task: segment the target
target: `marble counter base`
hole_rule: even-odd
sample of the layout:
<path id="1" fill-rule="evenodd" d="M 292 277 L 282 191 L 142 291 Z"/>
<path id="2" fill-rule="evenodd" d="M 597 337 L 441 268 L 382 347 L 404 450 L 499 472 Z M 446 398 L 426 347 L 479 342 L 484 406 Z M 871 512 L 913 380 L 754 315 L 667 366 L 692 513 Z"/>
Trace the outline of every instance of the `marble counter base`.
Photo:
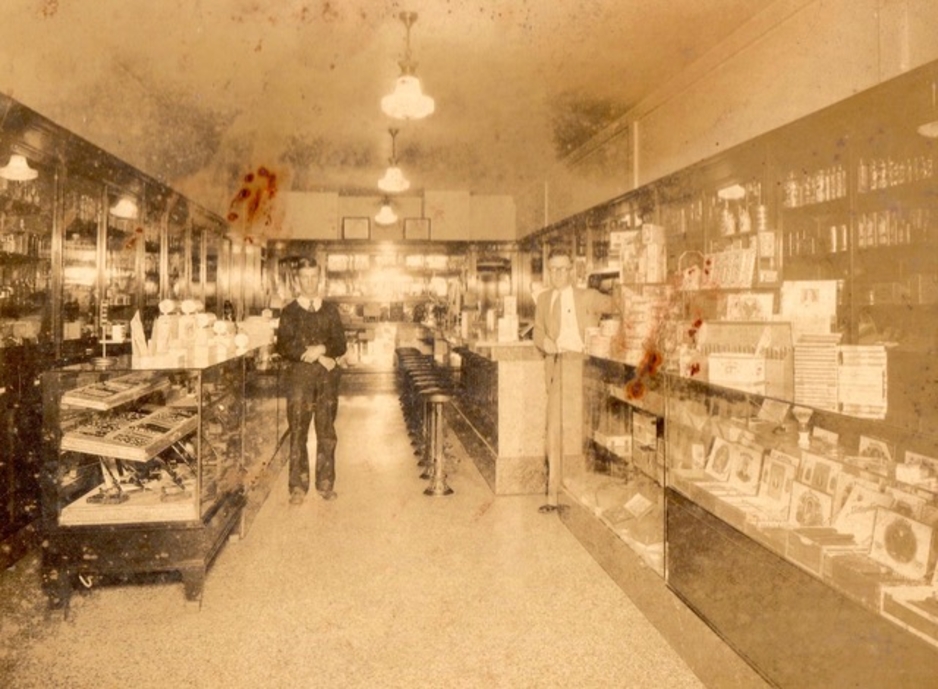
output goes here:
<path id="1" fill-rule="evenodd" d="M 495 485 L 494 491 L 497 495 L 546 494 L 547 475 L 545 458 L 541 456 L 529 457 L 499 457 L 496 468 Z"/>
<path id="2" fill-rule="evenodd" d="M 545 457 L 539 456 L 497 457 L 492 447 L 488 444 L 456 406 L 450 405 L 447 409 L 445 418 L 449 431 L 455 435 L 495 495 L 545 494 L 547 479 Z"/>

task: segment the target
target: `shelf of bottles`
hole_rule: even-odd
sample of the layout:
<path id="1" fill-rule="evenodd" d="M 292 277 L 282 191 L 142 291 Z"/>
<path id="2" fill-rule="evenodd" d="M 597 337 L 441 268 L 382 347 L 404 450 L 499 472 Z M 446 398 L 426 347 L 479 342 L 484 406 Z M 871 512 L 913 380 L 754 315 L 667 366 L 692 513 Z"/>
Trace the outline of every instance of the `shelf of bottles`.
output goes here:
<path id="1" fill-rule="evenodd" d="M 52 190 L 49 175 L 40 174 L 37 179 L 28 181 L 11 181 L 0 179 L 0 347 L 14 345 L 36 340 L 43 335 L 48 336 L 48 300 L 51 284 L 51 255 L 52 219 L 46 201 L 51 198 Z"/>

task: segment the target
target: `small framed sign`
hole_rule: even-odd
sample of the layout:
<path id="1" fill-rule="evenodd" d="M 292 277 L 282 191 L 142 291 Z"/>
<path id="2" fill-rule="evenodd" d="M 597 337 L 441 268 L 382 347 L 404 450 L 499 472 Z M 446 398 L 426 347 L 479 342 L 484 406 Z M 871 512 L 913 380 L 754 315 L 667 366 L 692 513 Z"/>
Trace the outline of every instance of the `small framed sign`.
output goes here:
<path id="1" fill-rule="evenodd" d="M 404 218 L 404 240 L 430 240 L 430 218 Z"/>
<path id="2" fill-rule="evenodd" d="M 370 239 L 370 218 L 366 217 L 344 217 L 342 223 L 342 238 L 346 240 L 366 240 Z"/>

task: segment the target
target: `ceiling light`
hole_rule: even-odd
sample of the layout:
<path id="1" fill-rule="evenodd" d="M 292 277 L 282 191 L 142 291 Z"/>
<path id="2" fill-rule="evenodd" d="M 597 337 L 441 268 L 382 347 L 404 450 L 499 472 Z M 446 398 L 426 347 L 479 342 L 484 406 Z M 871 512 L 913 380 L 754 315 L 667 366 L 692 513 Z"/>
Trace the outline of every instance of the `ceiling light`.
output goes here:
<path id="1" fill-rule="evenodd" d="M 7 165 L 0 169 L 0 177 L 13 181 L 27 181 L 36 179 L 38 175 L 38 171 L 30 167 L 25 156 L 18 154 L 12 154 Z"/>
<path id="2" fill-rule="evenodd" d="M 397 222 L 398 217 L 390 204 L 390 200 L 386 197 L 381 208 L 374 218 L 376 223 L 384 226 L 393 224 Z"/>
<path id="3" fill-rule="evenodd" d="M 933 119 L 930 121 L 922 124 L 918 126 L 917 130 L 919 134 L 928 138 L 938 138 L 938 119 Z M 934 81 L 931 86 L 931 117 L 935 118 L 938 113 L 936 110 L 936 84 Z"/>
<path id="4" fill-rule="evenodd" d="M 735 184 L 722 188 L 717 191 L 717 196 L 723 200 L 740 200 L 746 197 L 746 189 L 742 186 L 738 184 Z"/>
<path id="5" fill-rule="evenodd" d="M 401 70 L 401 75 L 396 79 L 394 92 L 382 98 L 381 103 L 382 112 L 395 119 L 421 119 L 433 113 L 435 109 L 434 99 L 423 94 L 419 80 L 415 75 L 416 63 L 412 59 L 410 45 L 410 29 L 417 18 L 417 14 L 413 12 L 401 12 L 400 17 L 406 28 L 406 46 L 404 59 L 399 63 Z"/>
<path id="6" fill-rule="evenodd" d="M 124 196 L 113 206 L 110 209 L 110 214 L 116 217 L 126 219 L 133 219 L 137 217 L 138 212 L 138 208 L 135 202 L 131 198 Z"/>
<path id="7" fill-rule="evenodd" d="M 391 193 L 395 193 L 405 191 L 410 187 L 410 183 L 404 176 L 401 170 L 397 165 L 396 157 L 395 138 L 399 130 L 392 128 L 388 130 L 392 138 L 392 154 L 389 160 L 389 166 L 386 170 L 384 175 L 378 182 L 378 187 L 383 191 Z"/>

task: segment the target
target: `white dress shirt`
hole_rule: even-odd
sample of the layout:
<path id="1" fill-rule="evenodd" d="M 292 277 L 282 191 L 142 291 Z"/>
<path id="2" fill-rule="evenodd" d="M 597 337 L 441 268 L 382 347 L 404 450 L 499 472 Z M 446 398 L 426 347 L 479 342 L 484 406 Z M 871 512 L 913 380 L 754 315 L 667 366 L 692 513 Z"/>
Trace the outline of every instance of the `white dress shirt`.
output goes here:
<path id="1" fill-rule="evenodd" d="M 584 343 L 580 334 L 575 311 L 575 306 L 572 286 L 569 286 L 555 293 L 552 299 L 552 310 L 558 307 L 558 300 L 560 311 L 560 329 L 556 344 L 560 352 L 569 351 L 582 353 L 584 349 Z"/>

